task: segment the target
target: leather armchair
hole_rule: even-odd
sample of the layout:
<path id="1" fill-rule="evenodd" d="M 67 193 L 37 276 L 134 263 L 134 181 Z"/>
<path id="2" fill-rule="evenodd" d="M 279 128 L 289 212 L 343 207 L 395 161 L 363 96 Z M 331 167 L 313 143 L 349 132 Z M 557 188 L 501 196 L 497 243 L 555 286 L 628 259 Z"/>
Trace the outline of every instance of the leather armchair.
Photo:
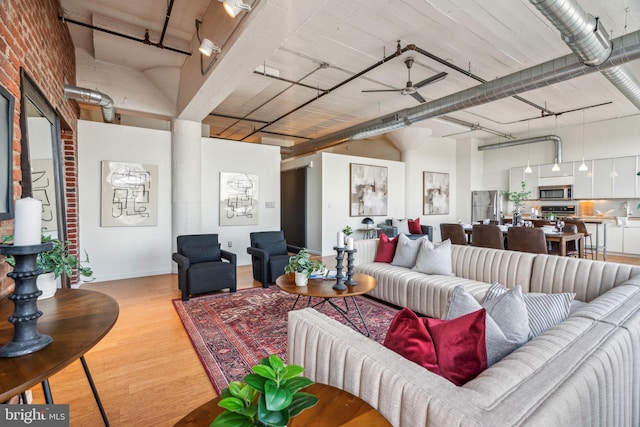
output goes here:
<path id="1" fill-rule="evenodd" d="M 229 288 L 230 292 L 235 292 L 237 287 L 236 274 L 237 257 L 234 253 L 220 249 L 217 234 L 202 234 L 198 235 L 182 235 L 177 237 L 177 252 L 173 254 L 172 259 L 178 264 L 178 285 L 182 292 L 182 300 L 187 301 L 190 295 L 196 295 Z"/>
<path id="2" fill-rule="evenodd" d="M 254 232 L 250 233 L 250 247 L 247 248 L 247 253 L 251 254 L 252 260 L 253 278 L 257 281 L 261 282 L 263 288 L 268 288 L 270 284 L 274 283 L 279 276 L 284 274 L 284 269 L 289 260 L 289 252 L 297 253 L 303 248 L 296 246 L 287 244 L 285 240 L 283 231 L 267 231 L 263 232 Z"/>

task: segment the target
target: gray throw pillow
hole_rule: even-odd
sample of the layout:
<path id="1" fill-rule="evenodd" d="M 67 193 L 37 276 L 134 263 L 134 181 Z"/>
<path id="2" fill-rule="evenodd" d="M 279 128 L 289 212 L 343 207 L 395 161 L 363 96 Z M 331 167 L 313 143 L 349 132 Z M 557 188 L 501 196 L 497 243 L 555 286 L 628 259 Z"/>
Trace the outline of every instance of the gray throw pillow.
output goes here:
<path id="1" fill-rule="evenodd" d="M 184 247 L 181 254 L 188 258 L 191 264 L 195 264 L 203 262 L 221 261 L 221 253 L 220 244 L 216 244 L 218 245 L 213 245 L 201 247 Z"/>
<path id="2" fill-rule="evenodd" d="M 414 240 L 409 239 L 405 234 L 399 234 L 398 242 L 393 260 L 392 259 L 391 265 L 408 268 L 412 268 L 416 263 L 416 259 L 421 245 L 425 239 L 428 241 L 426 237 Z"/>
<path id="3" fill-rule="evenodd" d="M 424 240 L 420 247 L 414 267 L 412 269 L 419 272 L 427 274 L 435 274 L 453 276 L 452 266 L 451 243 L 449 239 L 446 240 L 435 247 L 426 237 L 417 240 Z"/>
<path id="4" fill-rule="evenodd" d="M 530 293 L 524 295 L 524 301 L 526 305 L 529 319 L 530 335 L 530 339 L 541 334 L 551 327 L 558 324 L 567 319 L 571 310 L 572 301 L 575 299 L 575 293 L 554 293 L 550 294 L 538 293 Z M 509 291 L 510 290 L 496 281 L 488 290 L 483 299 L 482 304 Z"/>
<path id="5" fill-rule="evenodd" d="M 450 320 L 475 311 L 484 307 L 486 311 L 485 329 L 488 367 L 497 362 L 528 341 L 529 333 L 529 327 L 527 309 L 525 305 L 520 287 L 515 288 L 495 299 L 490 304 L 482 305 L 461 285 L 454 288 L 445 319 Z"/>
<path id="6" fill-rule="evenodd" d="M 399 234 L 410 234 L 408 224 L 408 220 L 406 219 L 393 219 L 392 222 L 392 226 L 397 227 L 398 233 Z"/>

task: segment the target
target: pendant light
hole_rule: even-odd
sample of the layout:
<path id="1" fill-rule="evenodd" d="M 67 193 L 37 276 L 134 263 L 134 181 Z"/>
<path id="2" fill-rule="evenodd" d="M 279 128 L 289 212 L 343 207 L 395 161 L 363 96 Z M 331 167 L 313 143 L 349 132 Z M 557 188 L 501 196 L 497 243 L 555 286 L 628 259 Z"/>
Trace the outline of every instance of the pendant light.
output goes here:
<path id="1" fill-rule="evenodd" d="M 582 152 L 583 150 L 582 162 L 578 169 L 578 171 L 584 172 L 588 171 L 588 168 L 586 164 L 585 165 L 584 154 L 585 141 L 584 138 L 584 110 L 582 110 Z"/>
<path id="2" fill-rule="evenodd" d="M 528 157 L 527 161 L 527 165 L 524 171 L 525 174 L 529 174 L 532 173 L 532 170 L 530 166 L 530 160 L 529 156 L 530 152 L 529 143 L 527 146 L 527 152 L 528 150 L 527 157 Z M 529 128 L 529 122 L 527 122 L 527 138 L 528 140 L 530 136 L 529 133 L 530 129 Z"/>
<path id="3" fill-rule="evenodd" d="M 559 158 L 555 157 L 554 162 L 554 164 L 551 170 L 554 172 L 559 172 L 560 170 L 560 168 L 558 164 L 558 159 Z M 557 136 L 557 115 L 555 115 L 555 133 Z"/>

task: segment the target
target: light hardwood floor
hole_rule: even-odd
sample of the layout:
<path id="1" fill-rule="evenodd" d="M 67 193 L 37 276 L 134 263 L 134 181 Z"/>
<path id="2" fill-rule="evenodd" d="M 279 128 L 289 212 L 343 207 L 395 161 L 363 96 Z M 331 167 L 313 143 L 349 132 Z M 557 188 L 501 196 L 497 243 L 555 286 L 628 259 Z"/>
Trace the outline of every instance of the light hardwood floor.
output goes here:
<path id="1" fill-rule="evenodd" d="M 196 354 L 173 306 L 172 299 L 181 297 L 177 288 L 177 276 L 173 275 L 156 276 L 82 285 L 84 289 L 98 290 L 114 297 L 120 305 L 120 313 L 117 323 L 105 338 L 86 354 L 86 358 L 110 421 L 111 426 L 171 426 L 191 410 L 214 397 L 215 392 Z M 100 415 L 80 363 L 76 361 L 50 379 L 54 403 L 70 403 L 70 423 L 71 427 L 103 425 Z M 252 279 L 250 266 L 239 266 L 238 271 L 238 288 L 246 288 L 260 286 Z M 608 256 L 608 261 L 621 262 L 640 265 L 640 258 L 627 258 Z M 41 387 L 33 388 L 34 403 L 44 403 Z M 336 261 L 331 257 L 324 257 L 323 261 L 328 265 Z"/>

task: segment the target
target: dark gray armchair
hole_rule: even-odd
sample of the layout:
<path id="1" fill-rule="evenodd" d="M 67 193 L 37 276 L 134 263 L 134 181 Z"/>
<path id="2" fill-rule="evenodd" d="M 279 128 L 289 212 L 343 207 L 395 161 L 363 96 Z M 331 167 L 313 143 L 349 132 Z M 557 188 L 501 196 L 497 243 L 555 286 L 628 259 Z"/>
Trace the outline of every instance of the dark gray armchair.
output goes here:
<path id="1" fill-rule="evenodd" d="M 285 240 L 283 231 L 267 231 L 263 232 L 254 232 L 250 233 L 250 247 L 247 248 L 247 252 L 252 256 L 252 263 L 254 280 L 261 281 L 263 288 L 268 288 L 271 283 L 275 283 L 276 279 L 284 273 L 284 269 L 287 264 L 290 256 L 288 252 L 297 253 L 303 248 L 296 246 L 287 244 Z"/>
<path id="2" fill-rule="evenodd" d="M 182 300 L 187 301 L 190 295 L 196 295 L 229 288 L 230 292 L 235 292 L 237 287 L 236 274 L 237 256 L 233 253 L 220 249 L 217 234 L 201 234 L 197 235 L 182 235 L 177 237 L 177 252 L 173 254 L 172 259 L 178 264 L 178 285 L 182 292 Z"/>

